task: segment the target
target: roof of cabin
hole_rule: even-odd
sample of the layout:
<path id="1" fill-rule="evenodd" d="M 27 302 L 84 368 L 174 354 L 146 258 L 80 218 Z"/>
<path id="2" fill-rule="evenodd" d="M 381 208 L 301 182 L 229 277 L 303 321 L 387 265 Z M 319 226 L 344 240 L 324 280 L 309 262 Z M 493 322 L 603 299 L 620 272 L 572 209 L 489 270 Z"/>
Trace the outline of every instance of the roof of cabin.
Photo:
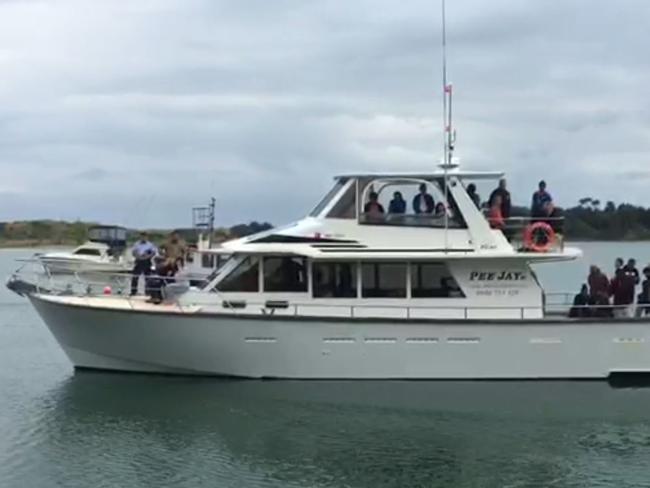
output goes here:
<path id="1" fill-rule="evenodd" d="M 424 179 L 424 180 L 443 177 L 446 175 L 459 177 L 465 179 L 498 179 L 504 177 L 505 172 L 495 171 L 463 171 L 454 169 L 445 173 L 442 169 L 430 172 L 407 173 L 403 172 L 397 173 L 358 173 L 342 174 L 335 176 L 335 179 L 350 178 L 363 178 L 386 179 Z"/>

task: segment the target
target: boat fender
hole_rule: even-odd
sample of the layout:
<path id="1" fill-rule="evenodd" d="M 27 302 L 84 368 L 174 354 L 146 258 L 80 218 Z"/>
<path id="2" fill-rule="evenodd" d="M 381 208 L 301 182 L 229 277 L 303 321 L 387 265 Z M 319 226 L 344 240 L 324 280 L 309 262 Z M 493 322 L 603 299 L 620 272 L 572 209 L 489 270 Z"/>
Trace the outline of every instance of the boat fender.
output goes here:
<path id="1" fill-rule="evenodd" d="M 524 242 L 524 247 L 535 252 L 548 252 L 554 244 L 556 239 L 556 235 L 552 227 L 548 223 L 539 221 L 528 225 L 525 229 L 523 238 Z"/>

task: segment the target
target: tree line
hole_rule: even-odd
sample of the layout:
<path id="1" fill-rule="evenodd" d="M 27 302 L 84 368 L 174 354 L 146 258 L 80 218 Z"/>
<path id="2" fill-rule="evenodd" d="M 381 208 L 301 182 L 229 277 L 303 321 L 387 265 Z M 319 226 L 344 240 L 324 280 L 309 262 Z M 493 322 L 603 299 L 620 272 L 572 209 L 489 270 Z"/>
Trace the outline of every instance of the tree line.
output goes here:
<path id="1" fill-rule="evenodd" d="M 592 197 L 584 197 L 579 200 L 576 206 L 561 209 L 561 213 L 565 220 L 564 230 L 568 239 L 600 240 L 650 240 L 650 208 L 623 203 L 617 204 L 612 201 L 607 201 L 603 206 L 600 200 Z M 513 210 L 513 215 L 522 216 L 529 216 L 529 208 L 518 207 Z"/>

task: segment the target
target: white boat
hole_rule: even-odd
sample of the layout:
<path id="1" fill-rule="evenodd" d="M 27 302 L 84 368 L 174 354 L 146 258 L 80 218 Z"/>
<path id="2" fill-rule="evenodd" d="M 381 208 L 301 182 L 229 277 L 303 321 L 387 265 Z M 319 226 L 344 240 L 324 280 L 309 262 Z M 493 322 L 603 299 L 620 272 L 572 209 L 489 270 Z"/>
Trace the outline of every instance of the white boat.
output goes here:
<path id="1" fill-rule="evenodd" d="M 101 273 L 112 273 L 129 272 L 132 266 L 124 254 L 126 247 L 126 229 L 114 226 L 94 226 L 89 229 L 87 242 L 70 251 L 49 252 L 35 255 L 35 257 L 50 274 Z"/>
<path id="2" fill-rule="evenodd" d="M 213 254 L 231 257 L 211 274 L 202 288 L 169 285 L 163 304 L 152 304 L 143 297 L 62 293 L 13 278 L 8 285 L 18 293 L 26 294 L 75 367 L 122 371 L 229 376 L 255 378 L 352 379 L 484 379 L 605 378 L 615 373 L 650 373 L 650 318 L 601 317 L 603 309 L 586 308 L 594 317 L 569 319 L 566 308 L 555 308 L 535 276 L 532 265 L 577 259 L 582 253 L 554 239 L 554 231 L 561 231 L 561 221 L 524 222 L 525 242 L 519 241 L 510 229 L 494 230 L 465 188 L 471 181 L 501 179 L 503 173 L 460 171 L 452 160 L 454 140 L 451 124 L 451 87 L 445 83 L 445 158 L 440 170 L 420 173 L 350 174 L 337 177 L 332 189 L 307 217 L 290 225 L 226 243 Z M 413 202 L 413 213 L 388 203 L 394 190 L 411 197 L 422 187 L 442 206 L 432 214 L 432 202 L 425 196 Z"/>
<path id="3" fill-rule="evenodd" d="M 545 305 L 545 295 L 530 264 L 576 259 L 581 251 L 560 245 L 540 252 L 527 251 L 507 240 L 502 231 L 493 229 L 465 190 L 468 181 L 501 178 L 501 173 L 462 172 L 456 169 L 422 174 L 355 174 L 336 177 L 335 187 L 307 217 L 294 224 L 224 244 L 221 251 L 232 255 L 203 289 L 172 290 L 162 305 L 149 304 L 144 297 L 59 295 L 32 291 L 29 298 L 75 367 L 128 371 L 268 378 L 400 378 L 417 379 L 604 378 L 613 373 L 650 373 L 650 321 L 645 318 L 593 318 L 571 319 Z M 368 215 L 363 208 L 370 191 L 378 192 L 380 202 L 396 188 L 416 190 L 422 184 L 450 209 L 444 216 L 405 214 Z"/>

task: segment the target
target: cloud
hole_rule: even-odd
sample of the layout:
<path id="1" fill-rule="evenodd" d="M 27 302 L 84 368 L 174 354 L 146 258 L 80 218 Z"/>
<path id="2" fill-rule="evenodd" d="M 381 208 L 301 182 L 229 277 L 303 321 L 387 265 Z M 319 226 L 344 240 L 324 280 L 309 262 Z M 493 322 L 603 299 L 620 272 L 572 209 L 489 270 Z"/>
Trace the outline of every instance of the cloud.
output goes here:
<path id="1" fill-rule="evenodd" d="M 440 23 L 438 3 L 416 0 L 403 5 L 387 0 L 308 2 L 300 0 L 265 1 L 157 0 L 146 2 L 63 0 L 58 2 L 0 1 L 0 172 L 1 176 L 0 219 L 50 217 L 101 220 L 146 226 L 189 225 L 192 207 L 217 196 L 220 224 L 256 219 L 279 223 L 304 215 L 327 189 L 334 174 L 358 170 L 431 170 L 441 156 Z M 644 51 L 649 42 L 650 3 L 644 1 L 604 2 L 570 0 L 560 3 L 539 2 L 459 0 L 448 3 L 449 67 L 454 86 L 458 154 L 466 168 L 508 170 L 516 202 L 526 204 L 537 180 L 546 178 L 556 199 L 568 206 L 585 194 L 650 206 L 645 180 L 650 152 L 650 71 Z"/>

